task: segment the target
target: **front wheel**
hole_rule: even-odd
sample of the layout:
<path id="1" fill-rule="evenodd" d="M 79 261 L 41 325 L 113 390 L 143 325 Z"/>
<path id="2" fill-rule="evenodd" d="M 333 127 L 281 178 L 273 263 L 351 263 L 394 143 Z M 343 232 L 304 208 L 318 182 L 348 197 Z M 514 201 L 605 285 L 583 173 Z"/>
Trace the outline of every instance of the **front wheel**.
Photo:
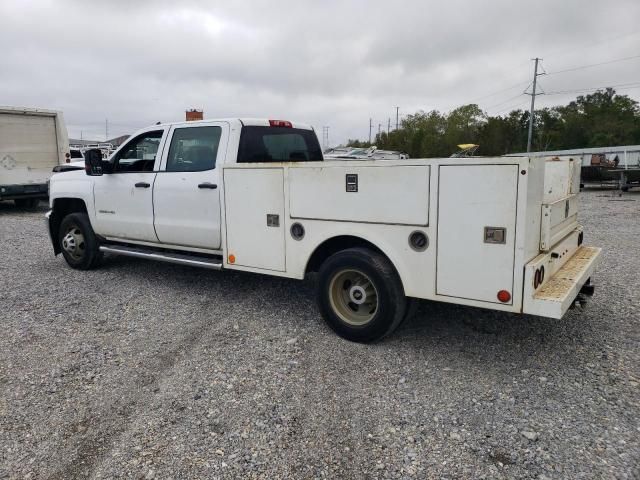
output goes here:
<path id="1" fill-rule="evenodd" d="M 405 317 L 407 302 L 399 276 L 387 258 L 377 252 L 364 248 L 353 248 L 336 253 L 326 260 L 319 271 L 318 294 L 319 307 L 326 322 L 337 334 L 346 339 L 357 342 L 371 342 L 381 339 L 395 330 Z"/>
<path id="2" fill-rule="evenodd" d="M 88 270 L 97 267 L 102 259 L 102 255 L 99 249 L 99 243 L 92 228 L 87 214 L 81 213 L 73 213 L 65 216 L 60 225 L 58 239 L 62 253 L 68 265 L 75 269 L 84 270 Z"/>

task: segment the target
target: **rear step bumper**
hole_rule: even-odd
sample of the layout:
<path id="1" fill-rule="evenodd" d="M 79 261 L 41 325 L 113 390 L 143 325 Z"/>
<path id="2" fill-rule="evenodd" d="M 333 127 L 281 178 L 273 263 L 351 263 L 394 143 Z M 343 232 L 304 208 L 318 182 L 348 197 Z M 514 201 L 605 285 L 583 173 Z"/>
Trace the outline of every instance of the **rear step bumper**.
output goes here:
<path id="1" fill-rule="evenodd" d="M 593 294 L 593 287 L 589 281 L 598 263 L 601 252 L 600 248 L 584 246 L 580 246 L 561 268 L 554 273 L 530 298 L 524 298 L 523 313 L 537 315 L 551 318 L 560 319 L 573 304 L 580 293 Z"/>
<path id="2" fill-rule="evenodd" d="M 183 253 L 163 252 L 121 245 L 100 245 L 100 251 L 110 253 L 171 263 L 198 267 L 216 270 L 222 270 L 222 259 L 185 254 Z"/>

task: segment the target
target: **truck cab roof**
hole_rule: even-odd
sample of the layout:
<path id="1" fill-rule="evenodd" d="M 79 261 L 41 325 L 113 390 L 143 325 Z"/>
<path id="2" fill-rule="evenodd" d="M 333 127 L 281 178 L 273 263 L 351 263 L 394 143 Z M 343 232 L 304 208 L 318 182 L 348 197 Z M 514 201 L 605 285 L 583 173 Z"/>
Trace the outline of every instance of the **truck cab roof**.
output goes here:
<path id="1" fill-rule="evenodd" d="M 278 119 L 256 118 L 241 118 L 235 117 L 233 118 L 216 118 L 192 121 L 170 122 L 147 127 L 141 130 L 147 130 L 156 127 L 185 126 L 196 126 L 199 124 L 207 124 L 213 122 L 224 122 L 240 124 L 240 126 L 286 126 L 293 128 L 309 130 L 314 130 L 312 126 L 307 124 Z"/>

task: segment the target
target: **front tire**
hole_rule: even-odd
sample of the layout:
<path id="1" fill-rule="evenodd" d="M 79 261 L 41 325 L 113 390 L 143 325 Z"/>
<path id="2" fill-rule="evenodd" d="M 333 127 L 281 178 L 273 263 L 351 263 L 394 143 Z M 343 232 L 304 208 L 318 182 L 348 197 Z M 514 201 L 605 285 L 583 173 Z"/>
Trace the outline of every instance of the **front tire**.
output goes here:
<path id="1" fill-rule="evenodd" d="M 100 263 L 102 259 L 102 254 L 99 250 L 99 243 L 92 228 L 87 214 L 83 213 L 73 213 L 64 217 L 60 225 L 58 241 L 63 255 L 68 265 L 75 269 L 84 270 L 88 270 L 97 267 Z"/>
<path id="2" fill-rule="evenodd" d="M 398 274 L 387 258 L 377 252 L 364 248 L 352 248 L 334 254 L 325 261 L 319 270 L 318 295 L 318 304 L 323 317 L 332 330 L 347 340 L 365 343 L 379 340 L 393 332 L 401 324 L 407 310 L 407 300 Z"/>

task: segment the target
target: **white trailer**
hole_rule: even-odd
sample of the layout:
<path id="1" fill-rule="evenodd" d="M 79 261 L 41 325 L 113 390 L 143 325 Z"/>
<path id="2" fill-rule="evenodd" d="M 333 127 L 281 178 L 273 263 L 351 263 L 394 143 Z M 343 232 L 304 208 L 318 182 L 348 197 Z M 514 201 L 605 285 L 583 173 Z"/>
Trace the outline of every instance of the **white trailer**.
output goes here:
<path id="1" fill-rule="evenodd" d="M 67 132 L 61 112 L 48 110 L 13 107 L 0 107 L 0 200 L 14 200 L 18 206 L 34 207 L 40 199 L 46 199 L 48 194 L 48 182 L 54 167 L 68 160 L 69 150 Z"/>
<path id="2" fill-rule="evenodd" d="M 323 161 L 316 135 L 308 126 L 281 121 L 237 119 L 152 126 L 134 135 L 105 163 L 98 154 L 87 156 L 87 170 L 58 173 L 52 178 L 49 229 L 55 253 L 62 253 L 72 268 L 96 268 L 105 252 L 217 269 L 228 269 L 301 279 L 311 272 L 319 273 L 319 307 L 327 323 L 340 335 L 354 341 L 373 341 L 390 333 L 407 316 L 409 299 L 424 299 L 560 319 L 582 293 L 592 293 L 590 282 L 601 249 L 584 245 L 582 227 L 578 224 L 579 166 L 574 161 L 521 157 L 465 158 L 359 161 Z"/>

